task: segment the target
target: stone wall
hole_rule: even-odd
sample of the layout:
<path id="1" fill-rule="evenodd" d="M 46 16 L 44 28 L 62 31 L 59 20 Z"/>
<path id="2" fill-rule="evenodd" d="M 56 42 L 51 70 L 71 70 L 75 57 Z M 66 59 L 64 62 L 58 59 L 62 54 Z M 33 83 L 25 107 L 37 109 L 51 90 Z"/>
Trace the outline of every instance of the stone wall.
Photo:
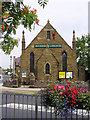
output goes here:
<path id="1" fill-rule="evenodd" d="M 51 81 L 56 81 L 58 78 L 58 71 L 62 71 L 62 53 L 64 50 L 67 54 L 67 71 L 73 71 L 73 77 L 72 81 L 77 81 L 78 78 L 77 73 L 77 68 L 76 57 L 76 53 L 75 53 L 76 51 L 69 46 L 66 42 L 58 33 L 52 26 L 49 22 L 46 25 L 39 33 L 34 39 L 23 52 L 21 56 L 21 71 L 26 71 L 27 73 L 27 77 L 30 73 L 30 53 L 33 52 L 34 54 L 34 71 L 36 72 L 34 72 L 36 80 L 41 81 L 47 81 L 49 79 Z M 45 74 L 45 67 L 46 63 L 49 63 L 50 65 L 50 73 L 49 75 Z M 61 43 L 62 47 L 60 48 L 48 48 L 49 43 L 50 44 L 58 44 L 60 45 Z M 48 46 L 45 48 L 35 48 L 34 45 L 37 44 L 44 44 Z M 50 31 L 51 33 L 51 38 L 49 41 L 47 38 L 47 31 Z M 52 33 L 56 34 L 55 35 L 55 38 L 53 39 Z M 26 80 L 24 79 L 26 78 L 22 78 L 22 81 Z"/>

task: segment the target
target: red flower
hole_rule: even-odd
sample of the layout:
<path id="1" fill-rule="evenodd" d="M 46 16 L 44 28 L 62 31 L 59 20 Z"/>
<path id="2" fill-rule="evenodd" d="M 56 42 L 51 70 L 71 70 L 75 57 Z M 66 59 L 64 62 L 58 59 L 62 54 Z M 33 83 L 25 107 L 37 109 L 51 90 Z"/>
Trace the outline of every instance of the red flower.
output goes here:
<path id="1" fill-rule="evenodd" d="M 70 95 L 67 96 L 70 97 Z"/>
<path id="2" fill-rule="evenodd" d="M 4 27 L 6 26 L 2 25 L 2 31 L 6 28 Z"/>
<path id="3" fill-rule="evenodd" d="M 35 15 L 37 11 L 38 10 L 33 8 L 34 12 Z"/>
<path id="4" fill-rule="evenodd" d="M 76 102 L 77 101 L 73 101 L 71 102 L 75 104 Z"/>
<path id="5" fill-rule="evenodd" d="M 22 15 L 26 15 L 24 14 L 27 13 L 28 9 L 27 7 L 23 12 Z"/>
<path id="6" fill-rule="evenodd" d="M 39 20 L 36 20 L 37 25 L 39 22 Z"/>
<path id="7" fill-rule="evenodd" d="M 54 86 L 55 91 L 56 90 L 58 86 Z"/>
<path id="8" fill-rule="evenodd" d="M 75 97 L 74 96 L 71 98 L 75 100 Z"/>
<path id="9" fill-rule="evenodd" d="M 75 96 L 76 95 L 72 92 L 71 91 L 71 95 Z"/>
<path id="10" fill-rule="evenodd" d="M 77 100 L 75 97 L 72 97 L 72 99 Z"/>
<path id="11" fill-rule="evenodd" d="M 70 83 L 71 85 L 71 80 Z"/>
<path id="12" fill-rule="evenodd" d="M 67 82 L 67 84 L 71 84 L 71 80 L 70 82 Z"/>
<path id="13" fill-rule="evenodd" d="M 71 106 L 75 105 L 73 104 L 72 102 Z"/>
<path id="14" fill-rule="evenodd" d="M 67 84 L 67 86 L 70 86 L 70 84 Z"/>
<path id="15" fill-rule="evenodd" d="M 89 91 L 85 90 L 85 94 L 86 93 Z"/>
<path id="16" fill-rule="evenodd" d="M 75 94 L 78 95 L 78 91 L 74 91 Z"/>
<path id="17" fill-rule="evenodd" d="M 67 90 L 70 88 L 66 87 L 66 91 Z"/>
<path id="18" fill-rule="evenodd" d="M 69 84 L 69 82 L 66 83 Z"/>
<path id="19" fill-rule="evenodd" d="M 73 91 L 73 88 L 68 88 L 72 91 Z"/>
<path id="20" fill-rule="evenodd" d="M 26 14 L 28 10 L 28 9 L 27 7 L 25 10 Z"/>
<path id="21" fill-rule="evenodd" d="M 76 87 L 73 88 L 76 89 Z"/>
<path id="22" fill-rule="evenodd" d="M 31 10 L 30 13 L 33 13 L 35 11 Z"/>
<path id="23" fill-rule="evenodd" d="M 7 29 L 9 26 L 6 26 Z"/>
<path id="24" fill-rule="evenodd" d="M 63 97 L 63 95 L 60 96 Z"/>

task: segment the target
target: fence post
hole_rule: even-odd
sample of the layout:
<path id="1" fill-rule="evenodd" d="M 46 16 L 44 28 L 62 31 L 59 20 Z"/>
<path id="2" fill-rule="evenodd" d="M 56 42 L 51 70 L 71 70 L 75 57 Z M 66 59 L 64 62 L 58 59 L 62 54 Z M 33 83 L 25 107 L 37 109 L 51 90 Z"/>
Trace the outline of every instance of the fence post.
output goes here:
<path id="1" fill-rule="evenodd" d="M 6 96 L 6 113 L 5 117 L 7 120 L 7 93 Z"/>
<path id="2" fill-rule="evenodd" d="M 14 120 L 15 120 L 15 94 L 14 96 Z"/>
<path id="3" fill-rule="evenodd" d="M 1 99 L 0 103 L 2 106 L 0 109 L 0 119 L 3 119 L 3 95 L 4 94 L 0 93 L 0 101 Z"/>
<path id="4" fill-rule="evenodd" d="M 41 120 L 42 120 L 42 95 L 40 96 L 41 100 Z"/>
<path id="5" fill-rule="evenodd" d="M 28 120 L 28 94 L 27 96 L 27 120 Z"/>
<path id="6" fill-rule="evenodd" d="M 37 111 L 38 107 L 37 104 L 37 100 L 38 96 L 36 94 L 35 97 L 35 119 L 37 120 L 37 116 L 38 118 L 37 113 L 38 109 Z"/>

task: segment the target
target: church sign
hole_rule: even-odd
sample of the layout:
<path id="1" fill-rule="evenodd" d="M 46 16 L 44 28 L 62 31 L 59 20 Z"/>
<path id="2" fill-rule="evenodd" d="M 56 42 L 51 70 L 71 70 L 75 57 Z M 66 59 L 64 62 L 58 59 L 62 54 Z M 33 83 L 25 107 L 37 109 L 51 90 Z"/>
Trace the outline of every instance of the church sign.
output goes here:
<path id="1" fill-rule="evenodd" d="M 49 45 L 49 48 L 61 48 L 62 47 L 61 43 L 60 45 L 56 45 L 52 44 L 54 45 Z"/>
<path id="2" fill-rule="evenodd" d="M 45 47 L 54 48 L 61 48 L 63 46 L 60 44 L 50 44 L 48 45 L 44 44 L 40 45 L 41 44 L 35 44 L 34 47 L 37 48 L 47 48 Z"/>
<path id="3" fill-rule="evenodd" d="M 26 71 L 22 71 L 22 77 L 26 77 Z"/>
<path id="4" fill-rule="evenodd" d="M 37 46 L 35 43 L 34 47 L 37 48 L 46 48 L 48 46 L 46 45 L 41 45 L 37 44 Z"/>
<path id="5" fill-rule="evenodd" d="M 73 72 L 71 71 L 63 72 L 65 71 L 60 71 L 59 74 L 59 79 L 63 78 L 66 79 L 73 79 Z"/>

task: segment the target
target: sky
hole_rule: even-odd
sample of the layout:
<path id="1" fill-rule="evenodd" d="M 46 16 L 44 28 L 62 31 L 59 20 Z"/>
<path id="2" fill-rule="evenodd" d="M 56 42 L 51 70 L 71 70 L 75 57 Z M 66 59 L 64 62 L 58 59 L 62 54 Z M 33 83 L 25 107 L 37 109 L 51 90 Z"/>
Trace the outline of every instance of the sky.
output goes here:
<path id="1" fill-rule="evenodd" d="M 20 38 L 20 40 L 18 48 L 16 46 L 14 49 L 11 53 L 10 55 L 5 55 L 3 51 L 0 48 L 0 66 L 5 69 L 10 67 L 10 56 L 14 56 L 19 57 L 21 54 L 21 49 L 22 33 L 23 29 L 25 31 L 25 35 L 26 47 L 29 45 L 34 38 L 41 30 L 46 24 L 48 19 L 49 19 L 51 24 L 63 38 L 72 48 L 72 44 L 73 30 L 75 30 L 75 36 L 81 38 L 82 35 L 87 34 L 88 34 L 88 0 L 49 0 L 48 4 L 46 5 L 44 9 L 38 4 L 38 0 L 24 0 L 24 4 L 31 6 L 31 10 L 32 9 L 34 8 L 37 9 L 38 20 L 39 18 L 40 22 L 39 21 L 40 27 L 39 25 L 35 25 L 35 29 L 30 32 L 27 28 L 26 30 L 21 24 L 18 28 L 16 32 L 16 35 L 12 35 L 12 37 L 16 38 Z M 13 61 L 12 62 L 13 64 Z"/>

